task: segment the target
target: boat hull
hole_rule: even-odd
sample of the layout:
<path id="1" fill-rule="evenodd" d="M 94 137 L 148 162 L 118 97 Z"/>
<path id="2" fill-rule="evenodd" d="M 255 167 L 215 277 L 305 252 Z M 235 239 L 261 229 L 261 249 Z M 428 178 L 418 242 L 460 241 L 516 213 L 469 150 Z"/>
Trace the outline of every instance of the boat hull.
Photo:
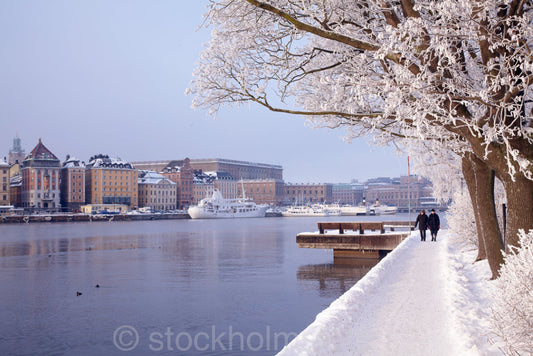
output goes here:
<path id="1" fill-rule="evenodd" d="M 207 211 L 199 206 L 189 207 L 188 212 L 189 216 L 193 219 L 221 219 L 244 218 L 252 218 L 265 217 L 267 207 L 257 207 L 257 209 L 253 211 L 245 212 L 219 211 Z"/>

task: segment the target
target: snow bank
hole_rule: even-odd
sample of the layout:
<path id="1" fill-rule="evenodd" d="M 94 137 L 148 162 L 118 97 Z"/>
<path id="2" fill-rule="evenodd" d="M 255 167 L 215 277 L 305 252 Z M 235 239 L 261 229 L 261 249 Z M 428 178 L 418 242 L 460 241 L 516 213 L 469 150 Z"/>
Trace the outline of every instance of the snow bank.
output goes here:
<path id="1" fill-rule="evenodd" d="M 490 271 L 486 263 L 471 264 L 475 256 L 458 252 L 459 244 L 450 238 L 448 232 L 441 231 L 437 242 L 421 242 L 417 231 L 413 233 L 348 291 L 317 316 L 315 321 L 282 350 L 278 355 L 393 355 L 403 354 L 416 355 L 495 355 L 501 353 L 488 342 L 488 308 L 489 300 L 487 291 Z"/>

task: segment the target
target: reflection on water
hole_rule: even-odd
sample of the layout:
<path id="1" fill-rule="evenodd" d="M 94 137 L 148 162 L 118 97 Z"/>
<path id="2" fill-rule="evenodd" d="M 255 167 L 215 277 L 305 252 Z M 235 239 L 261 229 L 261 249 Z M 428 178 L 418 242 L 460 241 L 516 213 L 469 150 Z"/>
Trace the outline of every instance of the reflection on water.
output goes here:
<path id="1" fill-rule="evenodd" d="M 317 314 L 348 289 L 378 261 L 366 260 L 354 265 L 333 264 L 332 250 L 298 249 L 294 239 L 297 233 L 316 229 L 317 218 L 276 218 L 272 219 L 147 221 L 133 222 L 0 225 L 0 306 L 0 349 L 3 354 L 124 354 L 116 345 L 113 335 L 120 326 L 127 325 L 135 328 L 139 336 L 138 345 L 127 354 L 138 355 L 151 354 L 160 343 L 150 342 L 150 336 L 171 332 L 175 335 L 213 335 L 214 331 L 227 332 L 212 348 L 191 348 L 181 354 L 235 355 L 253 352 L 257 355 L 272 355 L 282 347 L 266 337 L 299 332 L 312 322 Z M 240 333 L 234 341 L 228 338 L 228 329 L 247 335 L 264 336 L 264 345 L 231 349 L 232 342 L 238 344 Z M 156 350 L 161 354 L 176 354 L 176 344 L 168 345 L 165 338 L 164 348 Z"/>
<path id="2" fill-rule="evenodd" d="M 379 259 L 373 259 L 369 258 L 359 259 L 341 258 L 343 259 L 336 259 L 335 263 L 299 266 L 297 274 L 298 281 L 302 283 L 311 283 L 318 286 L 318 290 L 321 296 L 328 297 L 333 297 L 340 296 L 353 286 L 360 279 L 373 267 L 379 262 Z"/>

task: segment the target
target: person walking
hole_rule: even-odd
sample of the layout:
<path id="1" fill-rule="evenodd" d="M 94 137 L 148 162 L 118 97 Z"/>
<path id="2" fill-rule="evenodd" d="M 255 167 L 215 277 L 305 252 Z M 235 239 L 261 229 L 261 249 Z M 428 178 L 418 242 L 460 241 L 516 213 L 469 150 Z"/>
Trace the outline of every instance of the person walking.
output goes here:
<path id="1" fill-rule="evenodd" d="M 420 233 L 421 239 L 421 241 L 426 241 L 426 231 L 428 227 L 428 216 L 426 215 L 424 210 L 421 210 L 421 211 L 416 220 L 414 228 L 418 227 L 416 226 L 418 225 Z"/>
<path id="2" fill-rule="evenodd" d="M 428 219 L 429 228 L 431 233 L 431 237 L 432 237 L 431 241 L 436 241 L 437 235 L 437 233 L 440 228 L 440 220 L 438 214 L 436 214 L 434 209 L 432 209 Z"/>

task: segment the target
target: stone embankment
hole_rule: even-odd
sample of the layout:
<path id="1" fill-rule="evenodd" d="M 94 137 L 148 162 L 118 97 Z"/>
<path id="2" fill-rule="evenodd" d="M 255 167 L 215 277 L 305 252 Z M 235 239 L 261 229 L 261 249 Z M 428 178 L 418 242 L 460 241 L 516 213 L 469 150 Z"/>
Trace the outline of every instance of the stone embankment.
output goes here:
<path id="1" fill-rule="evenodd" d="M 33 223 L 56 222 L 85 222 L 108 221 L 126 221 L 149 220 L 159 220 L 182 219 L 188 219 L 191 217 L 186 213 L 174 213 L 170 214 L 96 214 L 92 215 L 86 214 L 57 214 L 47 215 L 43 214 L 29 215 L 12 215 L 2 216 L 0 219 L 0 224 L 5 223 Z"/>

